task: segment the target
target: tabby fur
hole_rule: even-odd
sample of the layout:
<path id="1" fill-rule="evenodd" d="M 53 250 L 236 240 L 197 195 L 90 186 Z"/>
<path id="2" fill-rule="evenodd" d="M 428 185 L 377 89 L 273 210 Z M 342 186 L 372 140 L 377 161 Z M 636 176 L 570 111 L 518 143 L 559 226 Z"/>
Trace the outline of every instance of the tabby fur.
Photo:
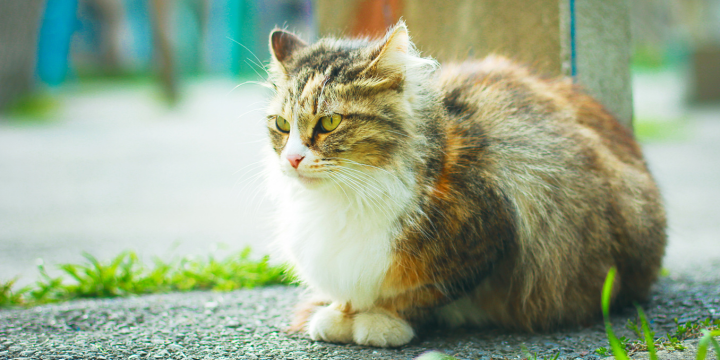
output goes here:
<path id="1" fill-rule="evenodd" d="M 601 286 L 610 267 L 618 267 L 613 298 L 618 305 L 646 298 L 660 268 L 666 241 L 666 222 L 661 197 L 631 131 L 620 124 L 606 109 L 566 78 L 545 79 L 502 57 L 491 56 L 481 60 L 439 66 L 434 60 L 421 57 L 409 40 L 407 28 L 401 21 L 380 40 L 324 38 L 310 45 L 288 31 L 276 30 L 271 33 L 271 83 L 276 91 L 266 112 L 271 149 L 267 159 L 270 192 L 279 204 L 277 246 L 313 296 L 299 307 L 292 329 L 306 331 L 314 340 L 388 347 L 407 344 L 424 324 L 497 326 L 520 331 L 546 331 L 562 326 L 592 323 L 600 313 Z M 342 114 L 342 122 L 333 132 L 318 131 L 320 116 Z M 279 115 L 291 124 L 289 133 L 281 132 L 275 124 Z M 288 159 L 293 156 L 301 159 L 296 169 Z"/>

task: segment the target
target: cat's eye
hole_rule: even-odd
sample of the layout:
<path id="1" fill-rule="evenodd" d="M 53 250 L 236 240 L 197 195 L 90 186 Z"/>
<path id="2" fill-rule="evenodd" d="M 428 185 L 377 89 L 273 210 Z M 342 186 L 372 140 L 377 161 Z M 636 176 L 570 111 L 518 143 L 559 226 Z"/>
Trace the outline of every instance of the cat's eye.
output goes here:
<path id="1" fill-rule="evenodd" d="M 342 120 L 342 115 L 336 114 L 331 115 L 320 117 L 320 130 L 323 132 L 330 132 L 336 129 Z"/>
<path id="2" fill-rule="evenodd" d="M 276 126 L 278 130 L 282 132 L 287 133 L 290 131 L 290 125 L 288 121 L 284 118 L 278 115 L 277 117 L 276 115 Z"/>

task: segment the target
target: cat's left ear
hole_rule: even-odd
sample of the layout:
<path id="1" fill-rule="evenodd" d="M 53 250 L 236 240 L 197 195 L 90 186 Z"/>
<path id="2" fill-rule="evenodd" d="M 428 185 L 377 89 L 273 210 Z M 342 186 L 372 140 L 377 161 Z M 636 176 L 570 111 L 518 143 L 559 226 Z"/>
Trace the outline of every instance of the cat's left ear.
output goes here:
<path id="1" fill-rule="evenodd" d="M 360 75 L 371 76 L 388 80 L 399 83 L 404 79 L 407 65 L 412 47 L 407 28 L 404 22 L 401 21 L 391 29 L 385 37 L 381 45 L 373 50 L 370 64 L 362 71 Z"/>
<path id="2" fill-rule="evenodd" d="M 286 75 L 288 73 L 287 64 L 288 60 L 293 56 L 294 53 L 309 45 L 307 43 L 294 34 L 280 29 L 275 29 L 270 36 L 270 51 L 275 61 Z"/>

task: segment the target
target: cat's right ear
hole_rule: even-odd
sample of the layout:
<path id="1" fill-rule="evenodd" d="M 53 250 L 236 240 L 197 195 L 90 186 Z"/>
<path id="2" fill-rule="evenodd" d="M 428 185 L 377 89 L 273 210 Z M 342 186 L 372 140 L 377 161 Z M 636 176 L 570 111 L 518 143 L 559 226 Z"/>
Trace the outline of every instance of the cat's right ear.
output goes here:
<path id="1" fill-rule="evenodd" d="M 280 29 L 274 29 L 270 35 L 270 50 L 274 61 L 285 74 L 288 74 L 287 62 L 297 51 L 309 45 L 294 34 Z"/>

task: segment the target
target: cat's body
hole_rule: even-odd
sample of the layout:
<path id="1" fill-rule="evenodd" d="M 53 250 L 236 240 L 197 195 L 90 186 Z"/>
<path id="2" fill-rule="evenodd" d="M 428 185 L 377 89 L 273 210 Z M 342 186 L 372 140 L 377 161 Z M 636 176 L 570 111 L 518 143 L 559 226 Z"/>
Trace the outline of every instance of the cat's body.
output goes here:
<path id="1" fill-rule="evenodd" d="M 307 330 L 313 339 L 394 347 L 408 342 L 414 335 L 413 327 L 432 320 L 455 326 L 464 324 L 491 325 L 531 331 L 587 322 L 599 315 L 601 287 L 607 272 L 613 265 L 620 271 L 614 287 L 616 301 L 624 302 L 644 299 L 657 275 L 665 246 L 665 218 L 660 196 L 631 133 L 594 101 L 565 79 L 545 80 L 500 57 L 452 65 L 433 72 L 433 62 L 416 56 L 402 23 L 379 42 L 323 40 L 310 46 L 288 33 L 277 31 L 271 35 L 276 95 L 270 104 L 268 122 L 274 152 L 270 161 L 272 191 L 280 203 L 280 246 L 301 279 L 316 296 L 299 314 L 295 326 Z"/>

